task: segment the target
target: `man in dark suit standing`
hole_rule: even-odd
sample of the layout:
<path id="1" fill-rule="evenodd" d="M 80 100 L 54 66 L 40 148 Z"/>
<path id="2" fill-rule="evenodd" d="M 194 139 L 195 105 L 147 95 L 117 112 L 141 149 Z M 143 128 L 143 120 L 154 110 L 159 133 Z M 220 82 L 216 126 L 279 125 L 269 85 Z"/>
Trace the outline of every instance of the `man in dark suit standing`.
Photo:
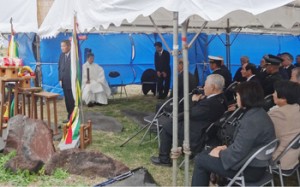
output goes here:
<path id="1" fill-rule="evenodd" d="M 68 119 L 69 119 L 72 112 L 74 108 L 74 100 L 71 87 L 71 59 L 70 54 L 71 44 L 69 40 L 63 40 L 61 43 L 61 50 L 62 52 L 60 56 L 58 66 L 59 78 L 59 82 L 63 89 L 63 91 L 65 99 L 65 103 L 68 114 Z M 65 124 L 68 120 L 65 120 L 64 122 Z"/>
<path id="2" fill-rule="evenodd" d="M 170 87 L 171 68 L 170 67 L 170 55 L 168 51 L 164 50 L 163 50 L 161 42 L 156 42 L 154 45 L 156 49 L 156 51 L 154 57 L 155 66 L 158 79 L 158 91 L 159 95 L 158 96 L 159 99 L 164 99 L 167 97 Z"/>

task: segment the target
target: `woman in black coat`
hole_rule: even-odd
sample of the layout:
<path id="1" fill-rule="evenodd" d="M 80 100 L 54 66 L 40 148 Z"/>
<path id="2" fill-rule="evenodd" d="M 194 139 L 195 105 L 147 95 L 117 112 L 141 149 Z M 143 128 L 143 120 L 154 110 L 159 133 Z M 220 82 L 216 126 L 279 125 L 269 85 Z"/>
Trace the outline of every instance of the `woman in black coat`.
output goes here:
<path id="1" fill-rule="evenodd" d="M 230 145 L 224 145 L 216 147 L 210 151 L 204 151 L 196 156 L 194 170 L 192 180 L 192 186 L 208 186 L 211 172 L 224 177 L 234 177 L 240 168 L 246 161 L 250 154 L 259 148 L 269 143 L 276 138 L 272 121 L 262 107 L 263 106 L 264 96 L 261 86 L 256 82 L 250 82 L 241 83 L 237 89 L 237 102 L 238 106 L 244 108 L 245 112 L 243 116 L 239 121 L 239 126 L 235 131 L 233 143 Z M 268 164 L 269 163 L 254 160 L 245 171 L 245 180 L 248 182 L 259 180 L 263 175 Z"/>

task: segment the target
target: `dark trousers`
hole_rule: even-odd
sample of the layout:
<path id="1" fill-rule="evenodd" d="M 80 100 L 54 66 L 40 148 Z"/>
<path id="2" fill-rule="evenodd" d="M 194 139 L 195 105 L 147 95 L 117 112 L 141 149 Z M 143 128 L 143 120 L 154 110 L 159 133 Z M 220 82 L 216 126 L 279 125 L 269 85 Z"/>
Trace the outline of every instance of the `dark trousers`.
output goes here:
<path id="1" fill-rule="evenodd" d="M 209 186 L 210 174 L 214 173 L 224 177 L 228 177 L 232 178 L 238 172 L 234 170 L 225 170 L 223 166 L 220 158 L 210 156 L 208 151 L 202 151 L 202 152 L 198 154 L 195 158 L 194 173 L 193 171 L 192 182 L 192 186 Z M 245 179 L 246 181 L 253 182 L 259 180 L 263 175 L 266 169 L 267 168 L 261 168 L 249 167 L 244 171 Z"/>
<path id="2" fill-rule="evenodd" d="M 159 96 L 166 97 L 168 94 L 170 87 L 170 76 L 169 74 L 166 78 L 160 77 L 158 79 L 157 84 Z"/>
<path id="3" fill-rule="evenodd" d="M 65 103 L 68 115 L 68 119 L 69 119 L 74 109 L 75 103 L 73 96 L 72 91 L 71 89 L 67 89 L 63 87 L 63 90 L 65 99 Z"/>
<path id="4" fill-rule="evenodd" d="M 163 127 L 162 131 L 160 135 L 160 147 L 159 154 L 160 160 L 162 160 L 164 162 L 170 161 L 170 154 L 172 146 L 172 139 L 173 127 L 172 123 L 166 123 L 168 124 L 164 124 Z M 183 139 L 183 130 L 179 124 L 178 125 L 178 136 L 179 142 L 177 143 L 181 144 Z"/>

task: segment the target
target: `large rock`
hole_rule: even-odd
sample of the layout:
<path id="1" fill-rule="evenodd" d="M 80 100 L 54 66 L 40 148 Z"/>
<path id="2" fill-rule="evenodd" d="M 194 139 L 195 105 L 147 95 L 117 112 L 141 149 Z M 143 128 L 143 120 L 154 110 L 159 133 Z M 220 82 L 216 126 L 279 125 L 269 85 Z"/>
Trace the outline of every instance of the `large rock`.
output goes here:
<path id="1" fill-rule="evenodd" d="M 77 149 L 71 149 L 57 152 L 45 166 L 45 173 L 51 175 L 56 168 L 61 168 L 68 171 L 69 173 L 74 174 L 91 177 L 96 176 L 100 177 L 109 178 L 114 177 L 125 172 L 129 171 L 129 168 L 120 162 L 113 159 L 99 152 L 88 152 Z"/>
<path id="2" fill-rule="evenodd" d="M 44 165 L 42 161 L 40 160 L 30 160 L 26 159 L 24 155 L 17 155 L 6 163 L 4 167 L 9 170 L 15 173 L 17 173 L 18 170 L 27 170 L 32 173 L 37 173 L 42 167 Z"/>
<path id="3" fill-rule="evenodd" d="M 51 129 L 41 120 L 36 120 L 20 115 L 18 115 L 11 118 L 8 122 L 8 134 L 5 147 L 3 152 L 7 153 L 13 150 L 17 150 L 17 158 L 14 159 L 11 164 L 6 165 L 13 171 L 15 171 L 18 169 L 26 169 L 30 170 L 36 168 L 35 165 L 39 165 L 40 162 L 45 163 L 54 155 L 55 149 L 53 143 L 53 133 Z M 23 161 L 26 160 L 26 162 Z"/>

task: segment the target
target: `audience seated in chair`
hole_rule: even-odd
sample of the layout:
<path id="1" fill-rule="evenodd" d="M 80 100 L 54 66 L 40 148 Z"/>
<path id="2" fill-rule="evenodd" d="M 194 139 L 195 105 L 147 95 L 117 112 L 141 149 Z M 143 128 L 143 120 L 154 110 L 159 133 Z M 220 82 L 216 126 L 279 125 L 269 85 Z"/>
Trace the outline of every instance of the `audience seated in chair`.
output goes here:
<path id="1" fill-rule="evenodd" d="M 300 132 L 300 108 L 299 104 L 300 100 L 300 85 L 296 83 L 289 81 L 279 81 L 274 84 L 275 91 L 273 95 L 274 103 L 278 106 L 270 111 L 268 113 L 272 120 L 274 124 L 276 136 L 279 139 L 280 143 L 273 155 L 273 158 L 277 158 L 277 157 L 288 145 L 291 140 L 297 136 Z M 292 169 L 299 163 L 300 149 L 291 149 L 284 157 L 280 160 L 282 169 L 284 170 L 288 170 Z"/>
<path id="2" fill-rule="evenodd" d="M 291 75 L 291 79 L 289 79 L 293 82 L 296 82 L 300 84 L 300 67 L 297 67 L 293 69 Z"/>
<path id="3" fill-rule="evenodd" d="M 276 139 L 273 123 L 268 115 L 262 107 L 264 96 L 263 91 L 259 83 L 250 81 L 251 82 L 245 82 L 240 84 L 237 89 L 237 103 L 239 107 L 245 108 L 246 111 L 243 116 L 239 121 L 239 125 L 234 136 L 233 144 L 229 145 L 224 145 L 216 147 L 211 150 L 205 150 L 196 156 L 194 170 L 192 180 L 192 186 L 209 186 L 210 174 L 214 173 L 224 177 L 234 177 L 238 170 L 255 151 L 267 144 Z M 268 162 L 262 162 L 255 159 L 246 169 L 244 173 L 246 182 L 255 181 L 259 180 L 265 172 Z"/>
<path id="4" fill-rule="evenodd" d="M 90 107 L 94 105 L 95 104 L 97 105 L 108 104 L 108 97 L 110 96 L 111 92 L 111 91 L 105 78 L 105 76 L 103 68 L 98 65 L 94 63 L 94 54 L 91 53 L 87 55 L 87 61 L 84 65 L 83 63 L 82 72 L 82 100 Z"/>
<path id="5" fill-rule="evenodd" d="M 180 101 L 184 96 L 184 90 L 183 73 L 183 59 L 179 59 L 178 64 L 178 103 L 179 101 L 178 113 L 183 112 L 183 106 L 184 106 L 183 102 L 180 102 Z M 196 87 L 197 89 L 197 82 L 194 76 L 189 71 L 189 93 L 191 93 Z M 170 102 L 170 104 L 164 108 L 170 111 L 167 111 L 171 113 L 173 108 L 172 103 L 174 102 Z M 156 107 L 156 111 L 158 110 L 163 103 L 159 102 Z M 170 98 L 173 98 L 173 91 L 172 89 L 170 96 Z"/>
<path id="6" fill-rule="evenodd" d="M 193 104 L 190 107 L 190 140 L 191 150 L 195 152 L 197 148 L 201 147 L 202 139 L 205 137 L 202 135 L 208 126 L 213 122 L 220 118 L 227 108 L 226 99 L 222 92 L 224 85 L 224 79 L 221 75 L 216 74 L 208 76 L 205 82 L 204 91 L 205 96 L 201 94 L 197 95 L 195 93 L 192 97 Z M 171 148 L 172 144 L 172 139 L 173 127 L 172 123 L 168 123 L 163 125 L 160 139 L 161 140 L 159 152 L 159 157 L 151 157 L 152 163 L 158 165 L 171 166 L 170 155 Z M 178 132 L 179 142 L 183 142 L 184 126 L 183 113 L 180 113 L 178 117 L 179 119 L 178 128 Z"/>

